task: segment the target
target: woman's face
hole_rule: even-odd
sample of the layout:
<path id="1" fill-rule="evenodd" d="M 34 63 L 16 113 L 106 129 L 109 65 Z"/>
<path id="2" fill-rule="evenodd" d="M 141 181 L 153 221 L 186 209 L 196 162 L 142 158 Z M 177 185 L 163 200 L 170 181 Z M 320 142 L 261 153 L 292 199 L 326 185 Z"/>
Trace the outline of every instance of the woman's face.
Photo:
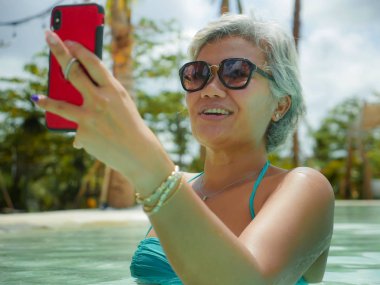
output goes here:
<path id="1" fill-rule="evenodd" d="M 257 147 L 264 144 L 264 135 L 275 108 L 275 102 L 270 93 L 268 79 L 259 74 L 255 73 L 246 88 L 238 90 L 229 89 L 222 84 L 216 74 L 208 84 L 201 90 L 194 92 L 187 93 L 186 98 L 186 102 L 188 107 L 193 135 L 202 145 L 216 149 L 220 148 L 239 147 L 245 146 L 252 147 Z M 246 58 L 259 67 L 263 66 L 265 62 L 265 58 L 262 52 L 258 48 L 242 38 L 236 37 L 227 37 L 204 46 L 196 59 L 204 61 L 211 65 L 218 65 L 222 60 L 230 58 Z M 213 113 L 212 109 L 219 111 L 223 109 L 223 114 L 207 114 Z"/>

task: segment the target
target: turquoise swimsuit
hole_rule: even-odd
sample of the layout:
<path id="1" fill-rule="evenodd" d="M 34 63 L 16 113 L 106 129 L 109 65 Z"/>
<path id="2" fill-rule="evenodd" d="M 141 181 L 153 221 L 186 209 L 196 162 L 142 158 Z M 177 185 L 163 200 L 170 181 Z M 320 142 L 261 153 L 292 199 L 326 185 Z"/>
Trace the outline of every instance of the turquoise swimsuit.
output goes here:
<path id="1" fill-rule="evenodd" d="M 183 284 L 171 267 L 158 238 L 156 237 L 147 237 L 140 242 L 132 259 L 130 267 L 131 276 L 137 279 L 138 284 L 150 284 L 173 285 L 181 285 Z M 255 183 L 250 198 L 249 204 L 252 220 L 255 216 L 254 211 L 254 203 L 253 203 L 256 192 L 269 166 L 269 162 L 267 162 L 261 171 L 258 178 Z M 303 277 L 295 284 L 298 285 L 306 285 L 308 284 Z M 189 182 L 200 176 L 198 175 L 189 180 Z M 149 232 L 152 227 L 150 227 Z"/>

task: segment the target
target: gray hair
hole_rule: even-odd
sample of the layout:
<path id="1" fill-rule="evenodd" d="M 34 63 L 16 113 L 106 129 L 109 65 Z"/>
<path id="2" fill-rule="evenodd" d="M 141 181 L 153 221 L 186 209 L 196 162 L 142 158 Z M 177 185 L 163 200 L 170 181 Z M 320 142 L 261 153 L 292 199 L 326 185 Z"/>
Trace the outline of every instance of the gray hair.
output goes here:
<path id="1" fill-rule="evenodd" d="M 236 36 L 245 39 L 261 49 L 266 57 L 266 66 L 263 68 L 274 76 L 275 81 L 269 81 L 270 90 L 273 97 L 277 100 L 289 95 L 291 99 L 291 104 L 290 108 L 284 116 L 277 122 L 271 121 L 266 132 L 266 148 L 268 152 L 272 151 L 277 147 L 286 141 L 287 137 L 293 132 L 300 118 L 304 113 L 305 108 L 302 93 L 302 88 L 300 82 L 298 66 L 298 57 L 293 38 L 292 38 L 278 25 L 272 22 L 258 20 L 252 17 L 244 15 L 231 15 L 225 14 L 216 21 L 209 23 L 206 27 L 202 29 L 194 36 L 189 49 L 190 56 L 194 61 L 205 44 L 216 41 L 229 36 Z"/>

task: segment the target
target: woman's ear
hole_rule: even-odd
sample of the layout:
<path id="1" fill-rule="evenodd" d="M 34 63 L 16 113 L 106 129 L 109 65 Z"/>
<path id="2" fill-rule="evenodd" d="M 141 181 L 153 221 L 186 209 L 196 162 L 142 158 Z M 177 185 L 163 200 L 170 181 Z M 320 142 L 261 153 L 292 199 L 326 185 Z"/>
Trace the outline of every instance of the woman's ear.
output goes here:
<path id="1" fill-rule="evenodd" d="M 272 116 L 272 120 L 275 122 L 279 121 L 286 113 L 290 108 L 291 106 L 291 98 L 288 94 L 287 96 L 281 97 L 277 104 L 277 106 Z"/>

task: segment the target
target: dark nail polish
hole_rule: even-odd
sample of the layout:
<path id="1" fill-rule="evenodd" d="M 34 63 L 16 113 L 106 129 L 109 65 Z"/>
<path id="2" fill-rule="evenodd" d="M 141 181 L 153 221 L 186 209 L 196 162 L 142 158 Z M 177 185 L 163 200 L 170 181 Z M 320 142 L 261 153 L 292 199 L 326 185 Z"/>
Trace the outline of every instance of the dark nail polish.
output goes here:
<path id="1" fill-rule="evenodd" d="M 31 101 L 35 102 L 35 103 L 39 101 L 39 96 L 37 95 L 32 95 L 30 99 L 31 99 Z"/>

